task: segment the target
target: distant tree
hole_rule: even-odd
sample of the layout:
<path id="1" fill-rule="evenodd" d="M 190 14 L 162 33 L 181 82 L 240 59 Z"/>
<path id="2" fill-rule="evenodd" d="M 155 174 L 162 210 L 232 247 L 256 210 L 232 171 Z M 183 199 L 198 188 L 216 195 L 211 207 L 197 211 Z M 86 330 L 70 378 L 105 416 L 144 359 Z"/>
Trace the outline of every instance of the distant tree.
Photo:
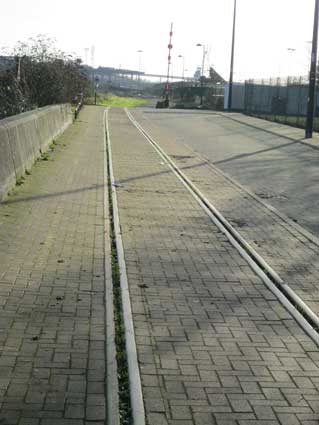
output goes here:
<path id="1" fill-rule="evenodd" d="M 25 97 L 22 92 L 17 81 L 13 72 L 7 70 L 0 75 L 0 118 L 5 118 L 5 117 L 21 113 L 28 109 L 28 106 Z"/>
<path id="2" fill-rule="evenodd" d="M 0 101 L 2 106 L 0 112 L 0 118 L 30 109 L 59 103 L 72 102 L 76 99 L 79 94 L 86 90 L 89 85 L 89 81 L 84 71 L 80 60 L 57 49 L 53 40 L 41 34 L 35 38 L 31 38 L 25 42 L 19 42 L 9 56 L 14 57 L 15 67 L 0 74 L 0 82 L 2 88 L 0 92 Z"/>
<path id="3" fill-rule="evenodd" d="M 21 78 L 28 89 L 28 95 L 30 103 L 39 107 L 51 104 L 67 102 L 72 102 L 76 96 L 86 88 L 89 83 L 88 79 L 81 65 L 81 61 L 72 55 L 66 54 L 56 48 L 53 40 L 40 34 L 38 37 L 29 39 L 27 43 L 18 43 L 14 51 L 15 57 L 20 59 L 20 66 Z"/>

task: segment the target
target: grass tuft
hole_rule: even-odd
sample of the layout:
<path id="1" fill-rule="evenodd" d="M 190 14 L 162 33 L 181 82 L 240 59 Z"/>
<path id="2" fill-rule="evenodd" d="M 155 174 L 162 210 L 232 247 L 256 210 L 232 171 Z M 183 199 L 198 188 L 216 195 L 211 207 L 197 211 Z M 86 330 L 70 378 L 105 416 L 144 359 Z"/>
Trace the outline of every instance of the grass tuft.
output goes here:
<path id="1" fill-rule="evenodd" d="M 142 99 L 138 98 L 130 97 L 122 97 L 110 94 L 98 94 L 97 97 L 97 105 L 100 106 L 110 107 L 117 108 L 123 108 L 127 107 L 129 108 L 134 107 L 141 106 L 146 104 L 146 101 Z M 93 99 L 89 98 L 91 99 L 87 99 L 87 103 L 93 103 Z"/>
<path id="2" fill-rule="evenodd" d="M 25 178 L 26 177 L 23 176 L 19 177 L 16 181 L 16 185 L 19 186 L 23 185 L 24 181 L 25 183 Z"/>
<path id="3" fill-rule="evenodd" d="M 132 425 L 133 423 L 130 395 L 129 379 L 127 353 L 126 347 L 125 328 L 123 313 L 120 272 L 117 249 L 114 222 L 113 209 L 112 188 L 110 176 L 110 172 L 109 157 L 107 160 L 109 173 L 108 178 L 109 214 L 110 212 L 110 231 L 111 253 L 111 261 L 112 271 L 114 314 L 116 356 L 118 377 L 119 393 L 119 407 L 120 425 Z"/>

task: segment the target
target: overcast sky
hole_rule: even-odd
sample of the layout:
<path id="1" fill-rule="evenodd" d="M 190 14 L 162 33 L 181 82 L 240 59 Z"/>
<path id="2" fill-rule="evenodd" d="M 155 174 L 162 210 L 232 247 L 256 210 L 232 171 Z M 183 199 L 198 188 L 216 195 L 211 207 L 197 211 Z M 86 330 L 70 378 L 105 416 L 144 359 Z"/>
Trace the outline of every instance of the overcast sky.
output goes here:
<path id="1" fill-rule="evenodd" d="M 227 79 L 229 71 L 233 0 L 203 0 L 197 1 L 175 0 L 163 0 L 159 2 L 152 0 L 49 0 L 6 0 L 1 3 L 1 20 L 0 33 L 1 47 L 12 46 L 19 40 L 23 41 L 38 34 L 45 34 L 56 39 L 58 47 L 68 52 L 74 52 L 85 60 L 84 48 L 95 45 L 95 65 L 138 69 L 139 64 L 137 50 L 142 49 L 142 70 L 151 73 L 165 73 L 167 66 L 167 47 L 171 21 L 174 25 L 172 60 L 174 74 L 182 74 L 182 61 L 177 55 L 185 55 L 186 74 L 192 76 L 197 66 L 201 66 L 202 50 L 195 44 L 202 43 L 210 46 L 209 63 Z M 315 0 L 237 0 L 238 7 L 235 64 L 235 80 L 282 75 L 306 75 L 310 58 L 310 41 L 312 37 L 313 16 Z M 288 48 L 296 49 L 291 52 Z"/>

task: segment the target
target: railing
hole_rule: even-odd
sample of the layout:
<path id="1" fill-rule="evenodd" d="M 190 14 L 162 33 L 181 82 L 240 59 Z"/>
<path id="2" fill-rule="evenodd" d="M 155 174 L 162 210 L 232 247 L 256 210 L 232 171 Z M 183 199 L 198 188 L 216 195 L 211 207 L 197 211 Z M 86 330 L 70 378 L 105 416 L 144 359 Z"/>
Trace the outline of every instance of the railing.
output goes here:
<path id="1" fill-rule="evenodd" d="M 244 109 L 246 114 L 281 123 L 304 128 L 306 123 L 307 108 L 308 98 L 309 82 L 307 77 L 288 77 L 286 78 L 276 78 L 260 80 L 247 80 L 245 86 L 245 105 Z M 316 94 L 316 98 L 314 116 L 314 127 L 317 132 L 319 129 L 319 90 L 317 87 Z"/>

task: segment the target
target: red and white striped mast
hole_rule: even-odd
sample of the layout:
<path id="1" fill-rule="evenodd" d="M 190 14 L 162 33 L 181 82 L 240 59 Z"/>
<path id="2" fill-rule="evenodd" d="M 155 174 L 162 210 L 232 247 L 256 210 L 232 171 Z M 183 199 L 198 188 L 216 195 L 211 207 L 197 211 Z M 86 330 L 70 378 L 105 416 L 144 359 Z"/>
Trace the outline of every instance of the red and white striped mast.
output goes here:
<path id="1" fill-rule="evenodd" d="M 172 44 L 173 28 L 173 23 L 171 23 L 171 27 L 169 35 L 168 54 L 168 63 L 167 76 L 167 80 L 165 90 L 166 94 L 165 97 L 167 104 L 169 101 L 169 77 L 170 73 L 171 57 L 171 50 L 173 46 Z"/>

